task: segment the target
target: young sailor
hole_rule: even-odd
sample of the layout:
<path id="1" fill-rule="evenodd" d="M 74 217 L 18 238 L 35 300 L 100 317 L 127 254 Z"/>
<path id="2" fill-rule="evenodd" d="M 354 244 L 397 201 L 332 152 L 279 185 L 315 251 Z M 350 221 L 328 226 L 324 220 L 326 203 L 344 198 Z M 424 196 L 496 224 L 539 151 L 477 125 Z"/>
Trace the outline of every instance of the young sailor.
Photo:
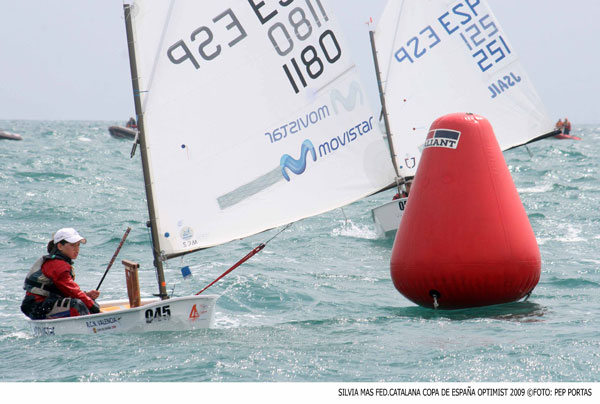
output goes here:
<path id="1" fill-rule="evenodd" d="M 80 243 L 87 243 L 74 228 L 64 228 L 59 230 L 53 235 L 53 239 L 48 243 L 47 250 L 49 254 L 36 260 L 26 277 L 24 287 L 26 294 L 21 306 L 22 312 L 32 319 L 48 319 L 83 315 L 100 312 L 100 307 L 95 301 L 100 293 L 96 289 L 84 293 L 74 281 L 75 276 L 73 270 L 72 264 L 79 254 Z"/>
<path id="2" fill-rule="evenodd" d="M 412 182 L 412 179 L 408 180 L 404 183 L 404 189 L 400 192 L 396 193 L 393 197 L 392 200 L 397 200 L 403 198 L 407 198 L 409 194 Z"/>

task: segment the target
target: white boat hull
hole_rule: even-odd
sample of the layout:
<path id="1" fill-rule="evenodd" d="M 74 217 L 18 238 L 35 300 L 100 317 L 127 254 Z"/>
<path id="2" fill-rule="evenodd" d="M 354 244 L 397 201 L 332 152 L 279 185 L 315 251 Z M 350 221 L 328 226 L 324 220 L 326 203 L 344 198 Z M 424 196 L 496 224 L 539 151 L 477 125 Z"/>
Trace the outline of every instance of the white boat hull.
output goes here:
<path id="1" fill-rule="evenodd" d="M 34 335 L 43 336 L 78 334 L 139 333 L 161 331 L 183 331 L 211 327 L 214 323 L 214 312 L 217 295 L 200 295 L 174 298 L 163 300 L 157 298 L 142 300 L 140 307 L 130 308 L 128 300 L 99 302 L 102 312 L 97 314 L 57 319 L 37 320 L 28 320 Z"/>
<path id="2" fill-rule="evenodd" d="M 401 198 L 396 200 L 391 201 L 372 210 L 372 216 L 378 233 L 380 237 L 391 237 L 398 230 L 402 216 L 406 206 L 407 198 Z"/>

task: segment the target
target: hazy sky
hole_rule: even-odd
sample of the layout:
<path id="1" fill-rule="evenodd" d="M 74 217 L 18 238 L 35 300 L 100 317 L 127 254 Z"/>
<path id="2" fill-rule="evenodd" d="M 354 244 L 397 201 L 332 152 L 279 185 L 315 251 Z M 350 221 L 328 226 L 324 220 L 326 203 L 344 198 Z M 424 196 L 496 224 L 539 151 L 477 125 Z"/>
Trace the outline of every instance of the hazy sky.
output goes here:
<path id="1" fill-rule="evenodd" d="M 121 0 L 0 0 L 0 119 L 85 120 L 110 120 L 125 121 L 134 111 Z M 567 116 L 574 123 L 600 123 L 600 81 L 598 77 L 600 70 L 600 0 L 489 0 L 489 4 L 511 41 L 553 120 Z M 386 0 L 333 0 L 335 7 L 347 13 L 339 19 L 348 27 L 356 27 L 354 41 L 366 40 L 368 44 L 366 21 L 371 17 L 376 21 Z"/>

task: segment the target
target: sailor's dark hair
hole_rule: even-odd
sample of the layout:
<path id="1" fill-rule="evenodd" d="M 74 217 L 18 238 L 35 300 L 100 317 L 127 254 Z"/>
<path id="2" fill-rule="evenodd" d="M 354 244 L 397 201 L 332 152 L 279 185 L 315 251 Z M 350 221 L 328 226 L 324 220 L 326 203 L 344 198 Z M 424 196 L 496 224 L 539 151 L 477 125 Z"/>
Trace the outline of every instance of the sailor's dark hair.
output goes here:
<path id="1" fill-rule="evenodd" d="M 53 240 L 50 240 L 47 246 L 47 251 L 49 254 L 53 254 L 57 248 L 56 245 Z M 67 243 L 67 241 L 66 240 L 62 240 L 58 243 L 63 245 Z"/>

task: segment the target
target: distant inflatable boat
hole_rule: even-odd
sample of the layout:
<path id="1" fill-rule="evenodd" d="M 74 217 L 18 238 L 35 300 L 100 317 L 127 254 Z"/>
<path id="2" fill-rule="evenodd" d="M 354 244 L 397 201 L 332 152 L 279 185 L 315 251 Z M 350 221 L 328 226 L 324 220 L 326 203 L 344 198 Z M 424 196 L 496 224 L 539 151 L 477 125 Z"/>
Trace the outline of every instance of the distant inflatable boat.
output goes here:
<path id="1" fill-rule="evenodd" d="M 556 137 L 554 138 L 563 139 L 580 140 L 582 139 L 579 137 L 567 134 L 562 133 L 554 136 Z"/>
<path id="2" fill-rule="evenodd" d="M 132 128 L 128 128 L 120 126 L 110 126 L 108 130 L 110 134 L 114 137 L 119 138 L 131 139 L 134 140 L 137 134 L 137 129 Z"/>
<path id="3" fill-rule="evenodd" d="M 21 135 L 5 131 L 1 131 L 0 129 L 0 139 L 18 140 L 22 140 L 23 139 Z"/>

